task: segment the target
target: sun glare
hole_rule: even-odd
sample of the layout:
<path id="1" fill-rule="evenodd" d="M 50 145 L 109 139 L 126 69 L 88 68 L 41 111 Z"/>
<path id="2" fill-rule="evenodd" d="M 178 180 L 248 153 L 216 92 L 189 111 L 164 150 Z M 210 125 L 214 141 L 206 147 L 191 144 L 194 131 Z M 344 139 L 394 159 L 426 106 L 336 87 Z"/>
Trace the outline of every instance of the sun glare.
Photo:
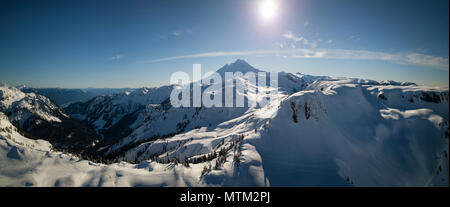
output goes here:
<path id="1" fill-rule="evenodd" d="M 275 16 L 278 8 L 277 7 L 276 0 L 262 0 L 262 1 L 259 8 L 260 10 L 261 17 L 265 20 L 272 20 Z"/>

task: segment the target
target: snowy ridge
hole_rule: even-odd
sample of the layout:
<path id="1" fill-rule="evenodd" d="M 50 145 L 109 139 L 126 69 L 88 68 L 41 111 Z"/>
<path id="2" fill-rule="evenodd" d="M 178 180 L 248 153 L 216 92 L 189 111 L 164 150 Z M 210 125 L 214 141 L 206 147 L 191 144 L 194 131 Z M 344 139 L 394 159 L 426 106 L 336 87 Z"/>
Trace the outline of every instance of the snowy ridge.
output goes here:
<path id="1" fill-rule="evenodd" d="M 448 186 L 448 134 L 445 138 L 445 131 L 448 131 L 448 96 L 443 101 L 443 105 L 447 107 L 445 111 L 440 111 L 440 105 L 430 104 L 431 109 L 421 108 L 423 104 L 428 105 L 426 101 L 418 101 L 415 109 L 405 110 L 405 108 L 413 108 L 406 99 L 402 102 L 408 107 L 397 105 L 395 110 L 387 106 L 390 102 L 382 99 L 362 85 L 348 83 L 354 80 L 339 80 L 340 83 L 317 84 L 326 89 L 320 90 L 299 92 L 291 96 L 281 104 L 280 109 L 261 136 L 250 142 L 256 147 L 263 160 L 264 170 L 272 185 L 313 186 L 321 185 L 330 186 L 352 185 L 357 186 L 426 186 L 431 185 Z M 287 180 L 285 174 L 289 174 L 298 178 Z M 391 113 L 399 113 L 403 115 L 396 116 Z M 396 88 L 401 91 L 404 85 Z M 448 95 L 448 91 L 442 92 Z"/>
<path id="2" fill-rule="evenodd" d="M 55 88 L 37 88 L 27 87 L 23 85 L 16 87 L 25 93 L 31 93 L 39 94 L 45 96 L 53 101 L 61 107 L 65 107 L 72 103 L 88 101 L 94 97 L 101 95 L 106 95 L 120 93 L 133 90 L 129 88 L 122 88 L 118 89 L 112 88 L 93 88 L 77 89 Z"/>
<path id="3" fill-rule="evenodd" d="M 135 113 L 139 113 L 139 111 L 144 109 L 149 104 L 159 104 L 168 98 L 172 89 L 171 85 L 157 88 L 142 88 L 131 91 L 118 94 L 98 96 L 84 103 L 78 103 L 72 104 L 64 109 L 74 118 L 85 121 L 92 125 L 97 131 L 106 130 L 112 127 L 128 114 Z"/>
<path id="4" fill-rule="evenodd" d="M 94 141 L 99 139 L 97 134 L 92 130 L 80 123 L 70 119 L 60 108 L 49 99 L 43 96 L 32 93 L 23 93 L 17 88 L 5 85 L 0 85 L 0 112 L 6 115 L 11 123 L 23 134 L 25 133 L 33 139 L 41 139 L 46 140 L 53 144 L 55 148 L 70 149 L 76 151 L 85 151 L 87 146 L 90 146 Z"/>
<path id="5" fill-rule="evenodd" d="M 19 122 L 19 126 L 23 126 L 26 121 L 30 118 L 36 116 L 41 119 L 50 122 L 61 122 L 59 116 L 69 117 L 61 111 L 58 107 L 47 98 L 43 96 L 32 93 L 23 93 L 18 89 L 14 87 L 9 86 L 2 84 L 4 85 L 0 85 L 0 109 L 8 114 L 11 120 Z"/>

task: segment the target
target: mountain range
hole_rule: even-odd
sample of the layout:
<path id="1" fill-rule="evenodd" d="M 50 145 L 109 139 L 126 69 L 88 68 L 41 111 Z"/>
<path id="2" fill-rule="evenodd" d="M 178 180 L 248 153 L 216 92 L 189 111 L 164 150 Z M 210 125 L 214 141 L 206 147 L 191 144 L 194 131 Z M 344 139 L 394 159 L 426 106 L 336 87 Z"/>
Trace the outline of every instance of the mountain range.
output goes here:
<path id="1" fill-rule="evenodd" d="M 449 99 L 448 88 L 427 87 L 408 82 L 381 81 L 353 78 L 340 78 L 325 76 L 315 76 L 298 73 L 278 72 L 278 88 L 269 88 L 263 90 L 277 90 L 277 101 L 263 107 L 174 107 L 170 104 L 169 95 L 176 85 L 120 91 L 93 96 L 92 98 L 72 96 L 72 91 L 58 90 L 65 96 L 74 98 L 63 101 L 67 105 L 53 103 L 60 95 L 50 99 L 37 91 L 21 89 L 6 85 L 0 85 L 0 185 L 5 186 L 448 186 Z M 265 72 L 253 67 L 244 60 L 238 60 L 221 68 L 216 72 L 223 77 L 226 72 Z M 250 85 L 251 90 L 262 90 L 260 86 Z M 246 102 L 254 98 L 246 95 Z M 202 91 L 207 90 L 207 85 L 202 85 Z"/>
<path id="2" fill-rule="evenodd" d="M 78 89 L 56 88 L 38 88 L 28 87 L 23 85 L 21 86 L 15 87 L 19 89 L 25 93 L 33 93 L 45 96 L 51 100 L 55 103 L 62 107 L 64 107 L 72 103 L 81 101 L 84 102 L 97 96 L 102 95 L 121 93 L 134 90 L 135 89 L 129 88 L 92 88 Z"/>

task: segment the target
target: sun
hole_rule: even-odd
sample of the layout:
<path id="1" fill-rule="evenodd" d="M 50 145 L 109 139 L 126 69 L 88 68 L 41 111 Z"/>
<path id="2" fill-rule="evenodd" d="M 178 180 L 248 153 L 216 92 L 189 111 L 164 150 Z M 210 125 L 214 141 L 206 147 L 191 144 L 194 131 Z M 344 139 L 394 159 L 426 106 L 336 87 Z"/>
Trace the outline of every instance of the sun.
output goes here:
<path id="1" fill-rule="evenodd" d="M 278 7 L 276 0 L 262 0 L 261 4 L 259 6 L 259 10 L 262 18 L 267 21 L 270 20 L 274 19 L 276 15 Z"/>

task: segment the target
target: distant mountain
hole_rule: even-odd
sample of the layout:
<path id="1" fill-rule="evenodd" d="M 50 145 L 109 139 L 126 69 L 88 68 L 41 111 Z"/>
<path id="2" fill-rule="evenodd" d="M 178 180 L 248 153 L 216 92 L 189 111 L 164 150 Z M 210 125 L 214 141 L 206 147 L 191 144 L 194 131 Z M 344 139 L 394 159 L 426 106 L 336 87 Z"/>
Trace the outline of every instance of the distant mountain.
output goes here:
<path id="1" fill-rule="evenodd" d="M 127 88 L 114 89 L 104 88 L 96 88 L 76 89 L 54 88 L 32 88 L 24 86 L 20 86 L 22 87 L 18 87 L 22 92 L 39 94 L 47 97 L 53 101 L 58 105 L 63 107 L 71 103 L 78 102 L 84 102 L 96 96 L 101 95 L 108 95 L 117 93 L 121 93 L 134 90 L 135 89 Z"/>

